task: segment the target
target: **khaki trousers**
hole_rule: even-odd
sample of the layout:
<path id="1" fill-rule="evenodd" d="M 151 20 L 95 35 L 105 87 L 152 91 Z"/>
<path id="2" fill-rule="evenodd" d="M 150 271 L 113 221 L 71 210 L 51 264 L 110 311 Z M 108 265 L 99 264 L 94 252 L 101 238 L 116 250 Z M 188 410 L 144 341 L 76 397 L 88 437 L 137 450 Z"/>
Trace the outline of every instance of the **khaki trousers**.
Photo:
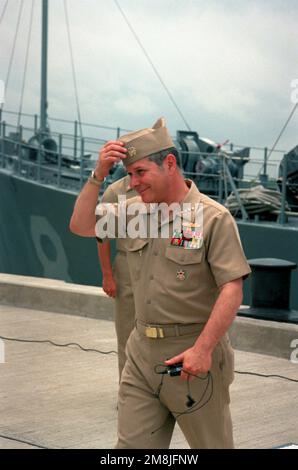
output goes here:
<path id="1" fill-rule="evenodd" d="M 154 367 L 158 364 L 163 364 L 165 359 L 170 358 L 187 349 L 193 345 L 199 333 L 160 339 L 150 339 L 143 335 L 136 327 L 130 337 L 126 349 L 127 361 L 123 371 L 119 390 L 118 411 L 118 440 L 116 448 L 122 448 L 165 449 L 169 447 L 176 420 L 187 440 L 190 447 L 194 449 L 223 448 L 233 448 L 232 424 L 229 406 L 229 386 L 233 379 L 233 352 L 227 337 L 223 338 L 214 351 L 211 371 L 212 377 L 207 388 L 207 381 L 194 378 L 189 382 L 191 395 L 199 409 L 191 413 L 179 414 L 189 410 L 186 405 L 188 391 L 186 382 L 179 377 L 172 377 L 165 375 L 158 399 L 157 395 L 162 375 L 155 374 Z"/>
<path id="2" fill-rule="evenodd" d="M 113 269 L 117 288 L 117 294 L 115 300 L 115 324 L 118 347 L 118 359 L 119 381 L 126 361 L 126 356 L 125 352 L 126 344 L 130 334 L 134 327 L 135 313 L 134 300 L 130 281 L 130 277 L 125 253 L 119 250 L 115 258 Z"/>

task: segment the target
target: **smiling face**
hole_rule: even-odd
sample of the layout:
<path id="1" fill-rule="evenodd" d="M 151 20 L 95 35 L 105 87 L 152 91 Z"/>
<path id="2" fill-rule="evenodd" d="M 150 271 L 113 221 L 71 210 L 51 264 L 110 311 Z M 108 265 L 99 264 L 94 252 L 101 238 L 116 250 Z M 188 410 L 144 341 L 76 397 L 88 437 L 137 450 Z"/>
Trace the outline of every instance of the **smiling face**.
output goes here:
<path id="1" fill-rule="evenodd" d="M 135 189 L 142 198 L 143 202 L 148 203 L 154 202 L 158 203 L 163 202 L 167 202 L 169 184 L 172 171 L 173 171 L 169 165 L 169 161 L 176 158 L 170 154 L 165 159 L 162 166 L 158 166 L 155 162 L 148 160 L 148 158 L 141 159 L 127 167 L 128 174 L 130 175 L 130 186 Z"/>

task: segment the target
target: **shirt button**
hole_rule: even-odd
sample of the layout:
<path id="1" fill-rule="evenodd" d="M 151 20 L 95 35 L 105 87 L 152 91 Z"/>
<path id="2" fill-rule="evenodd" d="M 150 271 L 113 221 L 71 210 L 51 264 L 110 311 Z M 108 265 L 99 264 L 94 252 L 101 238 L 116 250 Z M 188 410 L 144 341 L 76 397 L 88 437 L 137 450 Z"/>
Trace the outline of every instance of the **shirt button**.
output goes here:
<path id="1" fill-rule="evenodd" d="M 158 256 L 158 252 L 154 252 L 154 256 Z"/>
<path id="2" fill-rule="evenodd" d="M 151 304 L 151 300 L 149 298 L 147 301 L 147 304 Z"/>
<path id="3" fill-rule="evenodd" d="M 150 280 L 153 280 L 154 278 L 154 276 L 152 275 L 150 275 Z"/>

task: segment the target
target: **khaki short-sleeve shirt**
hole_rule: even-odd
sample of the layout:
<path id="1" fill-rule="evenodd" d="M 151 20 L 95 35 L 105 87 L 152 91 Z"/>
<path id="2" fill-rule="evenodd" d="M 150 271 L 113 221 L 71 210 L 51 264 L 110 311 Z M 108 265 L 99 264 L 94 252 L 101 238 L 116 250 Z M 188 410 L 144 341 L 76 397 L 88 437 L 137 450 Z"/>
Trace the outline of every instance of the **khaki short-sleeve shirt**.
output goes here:
<path id="1" fill-rule="evenodd" d="M 244 254 L 235 221 L 227 209 L 200 192 L 193 182 L 187 182 L 190 188 L 185 200 L 181 203 L 201 204 L 203 212 L 203 241 L 198 248 L 188 249 L 174 245 L 172 238 L 144 238 L 128 239 L 124 241 L 134 294 L 136 311 L 136 318 L 146 323 L 159 324 L 184 323 L 204 323 L 208 320 L 214 304 L 219 294 L 219 287 L 228 282 L 248 275 L 251 271 Z M 139 198 L 133 198 L 129 203 Z"/>
<path id="2" fill-rule="evenodd" d="M 118 196 L 125 196 L 127 200 L 133 197 L 137 196 L 136 190 L 130 187 L 130 177 L 127 175 L 108 186 L 101 199 L 101 203 L 109 203 L 118 204 Z M 118 238 L 116 241 L 116 245 L 117 251 L 125 251 L 122 240 Z"/>

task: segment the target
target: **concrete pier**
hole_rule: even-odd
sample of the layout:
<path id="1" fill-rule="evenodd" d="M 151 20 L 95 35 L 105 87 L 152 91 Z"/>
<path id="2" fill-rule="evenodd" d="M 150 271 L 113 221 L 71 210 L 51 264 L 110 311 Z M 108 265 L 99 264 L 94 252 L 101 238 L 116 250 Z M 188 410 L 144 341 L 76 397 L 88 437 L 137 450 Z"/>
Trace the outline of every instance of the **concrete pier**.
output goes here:
<path id="1" fill-rule="evenodd" d="M 113 320 L 113 302 L 107 298 L 100 288 L 72 285 L 60 281 L 4 275 L 0 275 L 0 336 L 11 339 L 0 340 L 5 354 L 0 357 L 1 380 L 0 385 L 1 419 L 0 426 L 0 448 L 86 448 L 112 449 L 116 441 L 117 423 L 117 396 L 118 382 L 117 357 L 116 353 L 102 354 L 97 351 L 109 352 L 117 349 Z M 272 448 L 288 443 L 298 443 L 298 430 L 297 383 L 279 378 L 237 374 L 231 389 L 231 398 L 236 448 Z M 296 339 L 298 348 L 298 326 L 243 318 L 238 318 L 231 329 L 231 338 L 235 348 L 236 371 L 257 373 L 267 375 L 279 375 L 298 380 L 298 363 L 292 362 L 298 355 L 290 344 Z M 189 448 L 177 425 L 171 448 Z M 84 348 L 98 350 L 85 352 L 74 345 L 61 347 L 42 342 L 21 342 L 16 340 L 37 341 L 49 340 L 57 344 L 78 343 Z"/>

